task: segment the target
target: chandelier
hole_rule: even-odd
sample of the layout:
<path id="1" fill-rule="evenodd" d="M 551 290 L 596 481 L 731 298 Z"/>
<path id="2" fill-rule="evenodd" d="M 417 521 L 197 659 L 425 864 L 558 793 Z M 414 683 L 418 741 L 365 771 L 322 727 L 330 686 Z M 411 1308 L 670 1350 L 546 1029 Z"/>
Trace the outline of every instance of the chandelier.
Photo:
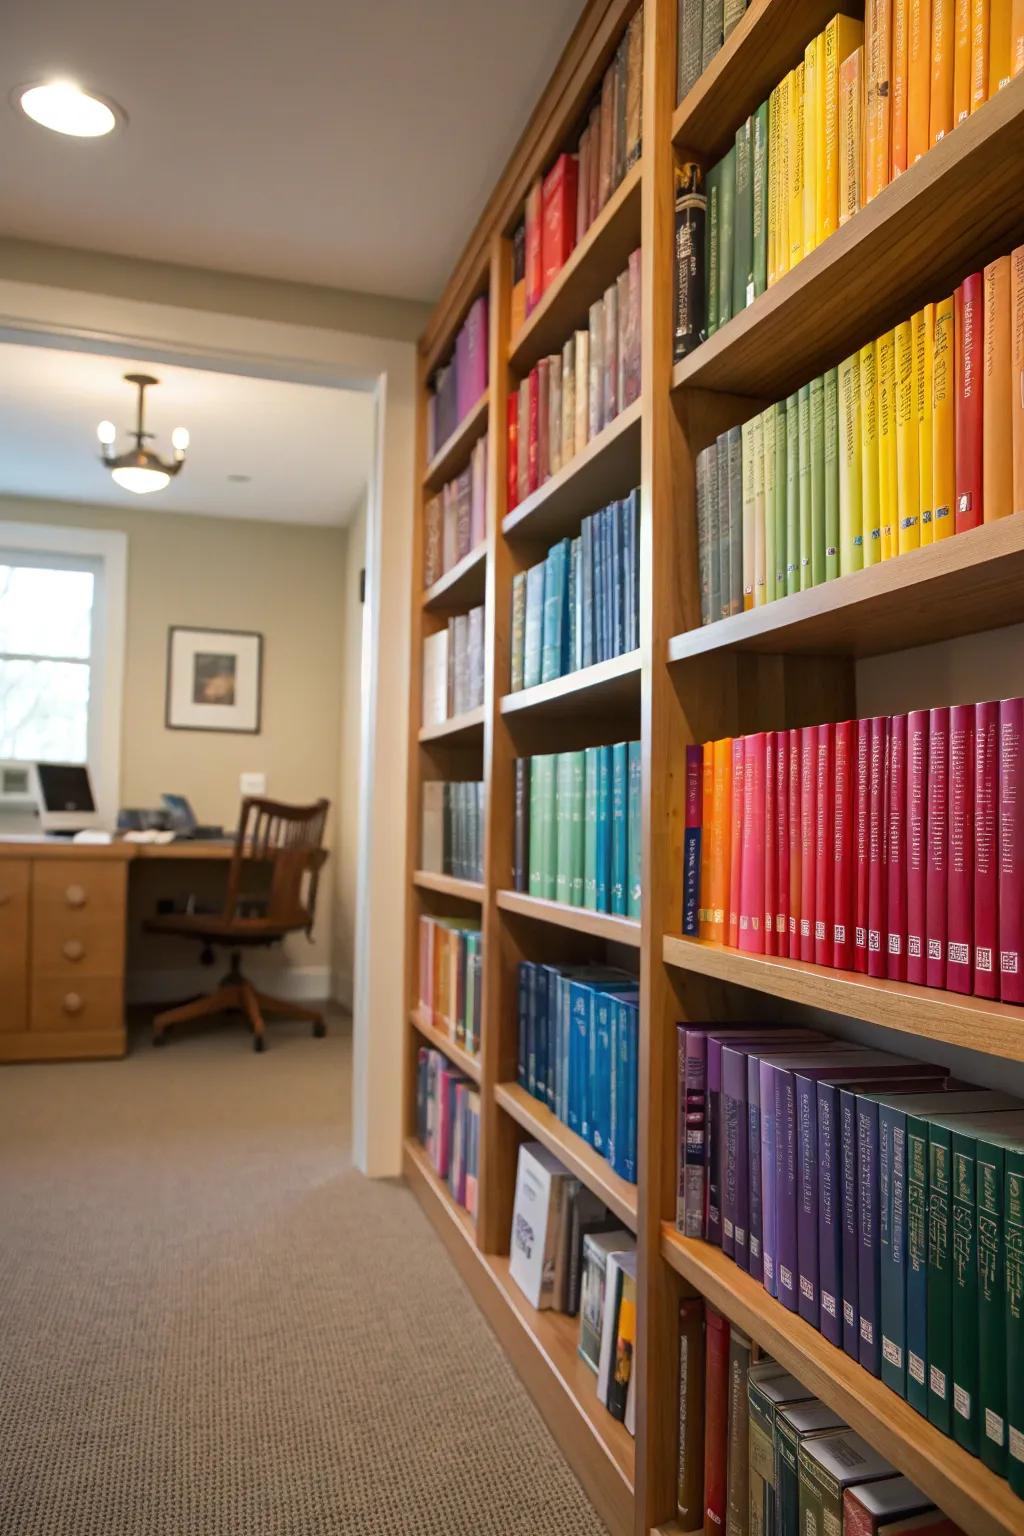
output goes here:
<path id="1" fill-rule="evenodd" d="M 102 447 L 102 461 L 110 471 L 113 479 L 120 487 L 136 494 L 147 494 L 164 489 L 183 466 L 190 439 L 189 432 L 185 427 L 176 427 L 172 434 L 173 461 L 165 461 L 153 450 L 143 445 L 155 436 L 144 429 L 145 389 L 160 382 L 153 376 L 142 374 L 127 374 L 124 379 L 138 388 L 137 425 L 129 433 L 135 440 L 134 448 L 118 456 L 113 452 L 118 432 L 112 422 L 105 420 L 98 425 L 97 435 Z"/>

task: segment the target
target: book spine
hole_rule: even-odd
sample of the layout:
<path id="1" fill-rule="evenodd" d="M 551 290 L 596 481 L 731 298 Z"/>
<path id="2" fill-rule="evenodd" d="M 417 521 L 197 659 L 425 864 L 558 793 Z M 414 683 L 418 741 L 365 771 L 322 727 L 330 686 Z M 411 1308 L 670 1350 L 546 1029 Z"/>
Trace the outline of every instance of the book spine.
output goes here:
<path id="1" fill-rule="evenodd" d="M 731 741 L 731 769 L 729 819 L 730 827 L 730 855 L 726 941 L 731 948 L 737 948 L 739 943 L 739 913 L 741 889 L 742 850 L 743 838 L 743 810 L 745 786 L 745 760 L 746 738 L 738 737 Z"/>
<path id="2" fill-rule="evenodd" d="M 881 1367 L 880 1330 L 880 1297 L 879 1196 L 878 1134 L 877 1103 L 859 1096 L 856 1100 L 858 1262 L 858 1307 L 859 1329 L 858 1355 L 861 1365 L 877 1377 Z"/>
<path id="3" fill-rule="evenodd" d="M 704 276 L 707 227 L 707 198 L 702 189 L 701 172 L 695 164 L 689 163 L 676 171 L 675 220 L 675 320 L 673 351 L 674 361 L 678 362 L 692 351 L 706 335 Z"/>
<path id="4" fill-rule="evenodd" d="M 1006 1259 L 1006 1339 L 1008 1480 L 1012 1491 L 1019 1497 L 1024 1496 L 1024 1155 L 1016 1148 L 1007 1150 L 1005 1177 L 1004 1240 Z"/>
<path id="5" fill-rule="evenodd" d="M 856 721 L 856 770 L 854 783 L 853 838 L 854 880 L 853 914 L 854 926 L 853 969 L 866 975 L 868 967 L 868 941 L 870 862 L 870 817 L 871 721 L 863 718 Z"/>
<path id="6" fill-rule="evenodd" d="M 954 126 L 953 100 L 954 22 L 955 0 L 932 0 L 931 13 L 931 71 L 929 105 L 929 144 L 938 143 Z"/>
<path id="7" fill-rule="evenodd" d="M 849 1089 L 839 1091 L 839 1142 L 840 1206 L 842 1222 L 842 1343 L 845 1353 L 855 1360 L 859 1359 L 859 1317 L 858 1134 L 855 1093 Z"/>
<path id="8" fill-rule="evenodd" d="M 775 1119 L 775 1174 L 776 1228 L 775 1237 L 777 1296 L 787 1309 L 795 1312 L 798 1307 L 797 1168 L 797 1130 L 794 1074 L 783 1069 L 773 1068 Z"/>
<path id="9" fill-rule="evenodd" d="M 626 915 L 626 895 L 628 852 L 627 803 L 628 754 L 626 743 L 617 743 L 611 749 L 611 869 L 610 910 L 613 915 Z"/>
<path id="10" fill-rule="evenodd" d="M 839 483 L 839 434 L 838 369 L 830 368 L 824 376 L 824 580 L 832 580 L 840 575 L 840 506 Z"/>
<path id="11" fill-rule="evenodd" d="M 752 274 L 753 256 L 753 121 L 749 116 L 740 126 L 735 135 L 735 153 L 736 159 L 735 182 L 734 233 L 732 259 L 732 314 L 739 314 L 751 300 L 753 281 Z"/>
<path id="12" fill-rule="evenodd" d="M 798 405 L 797 421 L 798 425 L 798 498 L 799 514 L 798 537 L 799 561 L 799 590 L 805 590 L 812 585 L 813 531 L 811 406 L 811 385 L 800 386 L 797 393 Z"/>
<path id="13" fill-rule="evenodd" d="M 956 462 L 956 502 L 955 529 L 959 534 L 983 522 L 983 362 L 984 340 L 983 281 L 981 272 L 967 277 L 956 293 L 957 366 L 955 420 Z"/>
<path id="14" fill-rule="evenodd" d="M 917 351 L 914 319 L 900 323 L 895 329 L 895 348 L 894 352 L 896 427 L 897 484 L 896 543 L 894 553 L 902 554 L 919 547 L 921 542 L 919 513 L 920 493 L 919 464 L 919 429 L 917 411 Z"/>
<path id="15" fill-rule="evenodd" d="M 1011 382 L 1012 498 L 1013 512 L 1024 510 L 1024 391 L 1019 383 L 1024 377 L 1024 245 L 1020 245 L 1011 254 L 1010 334 L 1011 338 Z M 1024 72 L 1024 0 L 1015 0 L 1020 13 L 1018 40 L 1014 46 L 1019 48 L 1020 62 L 1014 73 Z"/>
<path id="16" fill-rule="evenodd" d="M 978 1302 L 978 1418 L 980 1435 L 979 1454 L 983 1464 L 998 1475 L 1005 1477 L 1007 1469 L 1006 1404 L 1007 1392 L 1005 1292 L 1005 1258 L 1002 1222 L 1004 1155 L 1001 1146 L 979 1139 L 976 1145 L 975 1181 Z"/>
<path id="17" fill-rule="evenodd" d="M 813 964 L 815 959 L 815 915 L 817 820 L 816 810 L 817 792 L 817 727 L 802 727 L 800 734 L 800 863 L 801 872 L 799 959 L 806 964 Z"/>
<path id="18" fill-rule="evenodd" d="M 711 921 L 710 872 L 710 831 L 713 818 L 714 772 L 714 747 L 712 742 L 704 742 L 702 749 L 702 779 L 701 802 L 699 910 L 699 937 L 709 938 Z"/>
<path id="19" fill-rule="evenodd" d="M 955 297 L 936 303 L 932 363 L 932 532 L 934 541 L 951 536 L 955 530 L 956 490 L 956 452 L 955 407 L 956 394 Z"/>
<path id="20" fill-rule="evenodd" d="M 720 1186 L 722 1251 L 745 1268 L 747 1263 L 746 1225 L 747 1221 L 745 1193 L 743 1212 L 740 1216 L 739 1168 L 741 1161 L 746 1165 L 746 1111 L 745 1088 L 746 1060 L 742 1053 L 724 1047 L 721 1059 L 721 1112 L 722 1177 Z"/>
<path id="21" fill-rule="evenodd" d="M 877 385 L 877 343 L 868 343 L 859 353 L 861 446 L 862 564 L 868 566 L 877 563 L 881 555 L 879 483 L 878 412 Z"/>
<path id="22" fill-rule="evenodd" d="M 908 1403 L 923 1416 L 928 1417 L 927 1361 L 928 1357 L 927 1321 L 929 1192 L 928 1187 L 928 1148 L 927 1125 L 908 1116 L 906 1124 L 907 1194 L 906 1337 L 907 1365 L 906 1390 Z"/>
<path id="23" fill-rule="evenodd" d="M 761 886 L 761 912 L 763 935 L 763 951 L 767 956 L 778 953 L 775 926 L 775 910 L 778 882 L 777 859 L 778 852 L 777 835 L 777 805 L 776 801 L 778 780 L 777 761 L 781 733 L 770 731 L 765 733 L 763 817 L 761 826 L 763 855 L 763 880 Z"/>
<path id="24" fill-rule="evenodd" d="M 834 820 L 835 816 L 836 776 L 835 725 L 828 723 L 817 726 L 815 809 L 815 891 L 814 960 L 817 965 L 831 965 L 834 957 L 833 907 L 835 876 Z"/>
<path id="25" fill-rule="evenodd" d="M 1013 486 L 1013 392 L 1011 370 L 1011 257 L 1003 256 L 985 267 L 983 275 L 984 324 L 983 333 L 984 380 L 982 394 L 982 415 L 984 521 L 990 522 L 1009 515 L 1014 509 Z"/>
<path id="26" fill-rule="evenodd" d="M 826 578 L 825 448 L 824 437 L 825 408 L 824 403 L 825 381 L 822 375 L 811 382 L 809 397 L 809 429 L 811 520 L 811 558 L 810 585 L 820 585 Z"/>
<path id="27" fill-rule="evenodd" d="M 952 1138 L 951 1163 L 951 1206 L 950 1229 L 952 1281 L 952 1368 L 951 1397 L 953 1438 L 973 1455 L 979 1455 L 978 1384 L 979 1378 L 978 1355 L 978 1257 L 976 1237 L 976 1215 L 975 1142 L 972 1136 L 954 1132 Z"/>
<path id="28" fill-rule="evenodd" d="M 742 590 L 743 611 L 747 611 L 754 607 L 755 569 L 755 512 L 753 419 L 744 423 L 741 428 L 742 460 Z"/>
<path id="29" fill-rule="evenodd" d="M 890 173 L 893 179 L 908 168 L 908 56 L 910 0 L 892 0 L 891 118 L 890 161 Z"/>
<path id="30" fill-rule="evenodd" d="M 926 895 L 926 982 L 930 987 L 945 988 L 946 968 L 948 881 L 949 753 L 949 708 L 941 707 L 929 710 Z"/>
<path id="31" fill-rule="evenodd" d="M 973 898 L 973 986 L 975 996 L 993 999 L 999 996 L 999 980 L 996 959 L 999 949 L 998 926 L 999 850 L 998 808 L 999 804 L 999 702 L 983 702 L 975 706 Z"/>
<path id="32" fill-rule="evenodd" d="M 879 503 L 880 559 L 890 559 L 898 552 L 896 535 L 898 512 L 898 470 L 896 401 L 895 331 L 889 331 L 877 340 L 877 356 Z"/>
<path id="33" fill-rule="evenodd" d="M 713 743 L 713 818 L 711 824 L 710 897 L 710 916 L 708 937 L 714 942 L 725 943 L 727 935 L 727 914 L 729 895 L 729 874 L 731 858 L 731 786 L 732 742 L 730 738 L 723 738 Z"/>
<path id="34" fill-rule="evenodd" d="M 727 435 L 728 449 L 729 521 L 729 614 L 740 614 L 744 609 L 743 588 L 743 496 L 742 473 L 742 436 L 740 428 L 733 428 Z"/>
<path id="35" fill-rule="evenodd" d="M 784 957 L 789 954 L 789 903 L 790 881 L 789 802 L 789 731 L 779 731 L 776 736 L 775 838 L 776 842 L 776 879 L 773 900 L 775 919 L 775 953 Z"/>
<path id="36" fill-rule="evenodd" d="M 1022 776 L 1022 751 L 1024 740 L 1024 698 L 1001 700 L 999 736 L 999 934 L 1000 997 L 1003 1002 L 1024 1004 L 1024 879 L 1021 874 L 1024 849 L 1024 780 Z"/>
<path id="37" fill-rule="evenodd" d="M 706 1309 L 705 1450 L 704 1477 L 704 1536 L 723 1536 L 727 1507 L 728 1402 L 729 1352 L 729 1323 L 709 1305 Z"/>
<path id="38" fill-rule="evenodd" d="M 946 989 L 959 993 L 970 993 L 972 989 L 974 813 L 975 706 L 950 707 L 948 776 L 949 782 L 947 909 Z"/>
<path id="39" fill-rule="evenodd" d="M 733 258 L 736 222 L 736 148 L 734 143 L 720 162 L 721 172 L 719 225 L 718 323 L 721 327 L 733 317 Z"/>
<path id="40" fill-rule="evenodd" d="M 684 845 L 683 933 L 689 936 L 697 936 L 699 932 L 699 919 L 698 915 L 701 855 L 700 851 L 702 815 L 701 803 L 703 782 L 703 755 L 701 746 L 691 745 L 686 747 L 686 799 Z"/>
<path id="41" fill-rule="evenodd" d="M 706 1092 L 707 1110 L 707 1151 L 708 1173 L 706 1217 L 706 1239 L 720 1248 L 723 1244 L 722 1219 L 722 1199 L 725 1152 L 722 1118 L 721 1069 L 722 1041 L 710 1036 L 707 1043 L 707 1088 Z"/>
<path id="42" fill-rule="evenodd" d="M 820 961 L 844 970 L 852 970 L 854 950 L 854 839 L 856 776 L 856 721 L 843 721 L 834 726 L 834 812 L 832 858 L 831 863 L 833 879 L 832 904 L 831 957 Z"/>
<path id="43" fill-rule="evenodd" d="M 928 1246 L 927 1301 L 928 1418 L 947 1435 L 951 1434 L 951 1369 L 952 1335 L 950 1240 L 951 1155 L 949 1131 L 932 1123 L 928 1132 Z"/>
<path id="44" fill-rule="evenodd" d="M 927 981 L 926 942 L 926 916 L 928 860 L 928 760 L 930 722 L 928 710 L 915 710 L 907 715 L 907 778 L 905 856 L 906 864 L 906 980 L 923 986 Z"/>
<path id="45" fill-rule="evenodd" d="M 839 1093 L 834 1084 L 818 1083 L 816 1091 L 817 1109 L 818 1253 L 819 1285 L 819 1327 L 823 1335 L 836 1347 L 842 1347 L 842 1220 L 839 1171 Z"/>
<path id="46" fill-rule="evenodd" d="M 764 953 L 765 829 L 765 786 L 767 767 L 767 749 L 765 732 L 758 732 L 745 739 L 739 935 L 739 949 L 751 953 Z"/>
<path id="47" fill-rule="evenodd" d="M 907 789 L 907 743 L 908 721 L 906 714 L 892 716 L 889 726 L 889 741 L 887 853 L 887 887 L 886 908 L 887 942 L 886 972 L 889 980 L 902 981 L 906 979 L 907 919 L 906 801 Z"/>
<path id="48" fill-rule="evenodd" d="M 932 409 L 935 305 L 929 302 L 914 316 L 915 362 L 915 397 L 918 439 L 918 466 L 920 543 L 924 545 L 934 541 L 933 496 L 933 413 Z"/>
<path id="49" fill-rule="evenodd" d="M 800 590 L 800 463 L 799 394 L 792 394 L 786 400 L 786 479 L 785 483 L 786 505 L 786 582 L 785 595 L 791 595 Z"/>
<path id="50" fill-rule="evenodd" d="M 987 100 L 989 92 L 991 38 L 990 19 L 990 0 L 972 0 L 971 15 L 971 68 L 970 107 L 972 114 Z"/>
<path id="51" fill-rule="evenodd" d="M 803 883 L 802 792 L 802 732 L 800 728 L 792 728 L 788 733 L 788 826 L 789 860 L 788 958 L 797 960 L 801 959 L 801 920 Z"/>
<path id="52" fill-rule="evenodd" d="M 776 1215 L 777 1211 L 775 1175 L 776 1155 L 776 1114 L 773 1076 L 770 1068 L 763 1061 L 759 1061 L 760 1144 L 761 1238 L 764 1289 L 772 1296 L 778 1295 L 776 1264 Z"/>
<path id="53" fill-rule="evenodd" d="M 683 1231 L 687 1237 L 704 1237 L 706 1233 L 706 1213 L 708 1178 L 706 1037 L 701 1031 L 685 1031 L 685 1049 L 683 1089 L 685 1116 L 684 1125 L 685 1141 L 684 1195 Z"/>
<path id="54" fill-rule="evenodd" d="M 752 242 L 752 275 L 747 297 L 748 304 L 767 290 L 768 177 L 768 141 L 769 129 L 768 102 L 762 102 L 753 117 L 752 206 L 753 219 Z"/>
<path id="55" fill-rule="evenodd" d="M 760 1061 L 753 1053 L 746 1056 L 747 1086 L 747 1131 L 748 1165 L 747 1175 L 749 1200 L 748 1219 L 748 1266 L 750 1274 L 764 1284 L 761 1146 L 760 1081 Z"/>
<path id="56" fill-rule="evenodd" d="M 886 869 L 886 845 L 889 742 L 888 720 L 884 717 L 874 717 L 871 721 L 870 746 L 868 910 L 868 972 L 870 976 L 884 978 L 886 974 L 887 894 Z"/>
<path id="57" fill-rule="evenodd" d="M 796 1073 L 794 1079 L 797 1134 L 797 1302 L 800 1315 L 815 1327 L 819 1327 L 819 1276 L 818 1221 L 819 1195 L 817 1131 L 817 1094 L 814 1080 Z"/>
<path id="58" fill-rule="evenodd" d="M 776 465 L 777 456 L 776 435 L 777 410 L 774 405 L 763 411 L 761 422 L 763 460 L 764 518 L 764 602 L 774 602 L 778 594 L 777 577 L 779 555 Z"/>
<path id="59" fill-rule="evenodd" d="M 703 1481 L 705 1437 L 705 1312 L 703 1298 L 685 1297 L 680 1304 L 679 1398 L 677 1504 L 680 1520 L 685 1530 L 696 1530 L 704 1514 Z"/>
<path id="60" fill-rule="evenodd" d="M 906 1392 L 905 1336 L 906 1197 L 905 1116 L 893 1107 L 881 1103 L 878 1108 L 880 1255 L 880 1376 L 889 1388 L 905 1398 Z"/>
<path id="61" fill-rule="evenodd" d="M 635 741 L 627 744 L 627 883 L 626 916 L 639 920 L 641 915 L 642 901 L 642 762 L 641 742 Z M 696 933 L 696 901 L 699 865 L 699 833 L 698 846 L 694 860 L 693 897 L 694 929 Z M 697 749 L 695 777 L 698 793 L 701 780 L 699 750 Z"/>
<path id="62" fill-rule="evenodd" d="M 514 890 L 526 893 L 529 883 L 529 840 L 530 836 L 529 819 L 530 806 L 529 785 L 529 759 L 517 758 L 515 762 L 515 810 L 514 833 Z"/>

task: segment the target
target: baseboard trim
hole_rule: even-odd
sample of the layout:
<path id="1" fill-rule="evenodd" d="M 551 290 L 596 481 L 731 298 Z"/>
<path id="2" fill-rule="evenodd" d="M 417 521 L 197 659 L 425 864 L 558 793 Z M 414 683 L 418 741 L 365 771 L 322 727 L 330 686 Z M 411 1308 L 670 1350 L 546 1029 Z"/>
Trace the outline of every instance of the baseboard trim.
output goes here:
<path id="1" fill-rule="evenodd" d="M 158 971 L 129 971 L 126 977 L 126 1001 L 130 1004 L 167 1004 L 211 991 L 227 969 L 222 959 L 219 964 L 210 967 L 194 966 Z M 254 962 L 242 968 L 257 987 L 288 1001 L 320 1001 L 329 997 L 332 975 L 328 966 L 268 966 Z"/>

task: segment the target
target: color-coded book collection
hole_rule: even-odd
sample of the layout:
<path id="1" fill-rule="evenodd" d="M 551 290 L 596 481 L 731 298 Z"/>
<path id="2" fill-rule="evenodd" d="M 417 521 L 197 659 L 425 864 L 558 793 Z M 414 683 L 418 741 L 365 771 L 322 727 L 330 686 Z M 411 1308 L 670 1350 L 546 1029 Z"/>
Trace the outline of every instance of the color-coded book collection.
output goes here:
<path id="1" fill-rule="evenodd" d="M 461 918 L 443 918 L 421 915 L 419 921 L 419 1005 L 431 1024 L 472 1055 L 479 1053 L 483 954 L 479 920 L 471 921 Z"/>
<path id="2" fill-rule="evenodd" d="M 582 520 L 580 536 L 561 540 L 549 550 L 546 559 L 512 577 L 511 689 L 514 693 L 630 651 L 639 646 L 639 490 Z"/>
<path id="3" fill-rule="evenodd" d="M 422 786 L 421 857 L 420 868 L 425 871 L 473 881 L 482 881 L 484 784 L 480 782 L 455 782 L 427 781 Z"/>
<path id="4" fill-rule="evenodd" d="M 424 511 L 424 560 L 423 585 L 428 589 L 467 555 L 482 544 L 485 536 L 487 484 L 487 433 L 472 448 L 469 465 L 427 502 Z"/>
<path id="5" fill-rule="evenodd" d="M 1021 794 L 1024 699 L 1014 698 L 730 738 L 687 749 L 683 931 L 756 954 L 774 955 L 1010 1003 L 1024 1004 L 1024 799 Z"/>
<path id="6" fill-rule="evenodd" d="M 482 705 L 484 697 L 484 607 L 478 606 L 463 614 L 450 617 L 445 628 L 424 637 L 422 648 L 422 725 L 436 724 Z"/>
<path id="7" fill-rule="evenodd" d="M 677 101 L 682 101 L 729 37 L 746 10 L 748 0 L 680 0 L 677 37 Z"/>
<path id="8" fill-rule="evenodd" d="M 611 1163 L 613 1170 L 631 1183 L 636 1183 L 639 988 L 636 976 L 607 966 L 571 966 L 520 962 L 518 969 L 517 1018 L 517 1082 Z"/>
<path id="9" fill-rule="evenodd" d="M 513 889 L 591 911 L 640 918 L 642 890 L 641 845 L 642 763 L 639 741 L 516 760 Z"/>
<path id="10" fill-rule="evenodd" d="M 457 335 L 453 354 L 449 361 L 435 371 L 427 400 L 427 457 L 433 457 L 477 404 L 488 387 L 488 299 L 486 293 L 475 298 Z"/>
<path id="11" fill-rule="evenodd" d="M 479 1168 L 479 1142 L 480 1102 L 478 1089 L 454 1068 L 441 1052 L 421 1046 L 417 1054 L 417 1135 L 439 1177 L 445 1180 L 454 1200 L 476 1220 Z"/>
<path id="12" fill-rule="evenodd" d="M 541 359 L 508 399 L 508 507 L 510 511 L 561 469 L 640 395 L 641 351 L 641 286 L 640 249 L 635 250 L 616 282 L 590 307 L 588 329 L 576 331 L 560 352 Z"/>
<path id="13" fill-rule="evenodd" d="M 596 1375 L 596 1393 L 609 1412 L 634 1435 L 633 1363 L 637 1324 L 635 1240 L 580 1181 L 574 1178 L 553 1153 L 537 1142 L 526 1142 L 519 1147 L 508 1273 L 537 1310 L 557 1310 L 580 1318 L 579 1355 Z"/>
<path id="14" fill-rule="evenodd" d="M 643 5 L 633 16 L 593 98 L 575 153 L 561 153 L 544 177 L 538 177 L 527 194 L 524 217 L 513 235 L 513 280 L 510 328 L 513 340 L 523 324 L 629 170 L 640 159 L 642 119 Z"/>
<path id="15" fill-rule="evenodd" d="M 697 521 L 702 623 L 749 609 L 1024 509 L 1024 245 L 967 278 L 953 295 L 924 309 L 750 421 L 719 436 L 697 459 Z"/>

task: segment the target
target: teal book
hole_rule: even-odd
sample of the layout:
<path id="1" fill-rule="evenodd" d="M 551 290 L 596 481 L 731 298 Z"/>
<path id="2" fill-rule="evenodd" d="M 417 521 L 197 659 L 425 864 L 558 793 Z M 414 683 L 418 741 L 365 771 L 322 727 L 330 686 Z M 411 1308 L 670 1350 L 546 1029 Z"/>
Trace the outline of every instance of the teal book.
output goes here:
<path id="1" fill-rule="evenodd" d="M 1007 1152 L 1024 1147 L 1024 1116 L 1018 1111 L 985 1115 L 984 1126 L 961 1124 L 954 1132 L 954 1203 L 957 1195 L 957 1157 L 960 1152 L 973 1163 L 975 1265 L 972 1273 L 966 1271 L 961 1285 L 954 1271 L 954 1437 L 980 1457 L 984 1465 L 1002 1477 L 1008 1476 L 1006 1284 L 1007 1268 L 1004 1238 L 1004 1188 Z M 975 1436 L 957 1408 L 958 1395 L 974 1386 L 976 1398 L 970 1417 L 976 1424 Z M 973 1325 L 970 1313 L 971 1287 L 976 1298 Z"/>
<path id="2" fill-rule="evenodd" d="M 611 876 L 610 880 L 611 914 L 625 916 L 627 907 L 628 849 L 627 798 L 628 763 L 627 743 L 621 742 L 611 747 Z"/>
<path id="3" fill-rule="evenodd" d="M 880 1097 L 878 1110 L 879 1174 L 880 1324 L 881 1336 L 880 1369 L 883 1382 L 902 1397 L 906 1396 L 906 1116 L 898 1102 L 890 1103 Z"/>
<path id="4" fill-rule="evenodd" d="M 571 873 L 568 901 L 573 907 L 582 907 L 584 903 L 585 790 L 585 751 L 577 750 L 567 754 L 571 760 L 570 813 L 571 836 L 570 841 Z"/>
<path id="5" fill-rule="evenodd" d="M 543 857 L 543 830 L 541 814 L 541 795 L 542 785 L 541 758 L 536 756 L 527 762 L 529 777 L 529 817 L 528 892 L 531 896 L 541 897 L 543 893 L 542 861 Z"/>
<path id="6" fill-rule="evenodd" d="M 568 597 L 570 542 L 567 538 L 552 547 L 547 557 L 544 590 L 544 608 L 542 644 L 541 682 L 547 682 L 560 677 L 566 669 L 569 608 Z"/>
<path id="7" fill-rule="evenodd" d="M 735 186 L 732 282 L 732 314 L 739 314 L 752 299 L 753 273 L 753 118 L 747 118 L 737 131 L 735 139 Z"/>
<path id="8" fill-rule="evenodd" d="M 632 741 L 628 743 L 627 764 L 627 865 L 628 877 L 626 911 L 626 916 L 639 919 L 641 914 L 642 884 L 642 760 L 641 741 Z"/>
<path id="9" fill-rule="evenodd" d="M 747 298 L 748 303 L 765 292 L 767 283 L 768 171 L 768 102 L 764 101 L 753 117 L 752 185 L 752 262 L 750 286 Z"/>
<path id="10" fill-rule="evenodd" d="M 927 1350 L 928 1211 L 928 1139 L 926 1122 L 912 1121 L 908 1115 L 906 1130 L 907 1187 L 906 1348 L 907 1363 L 906 1394 L 908 1403 L 924 1417 L 928 1416 Z"/>
<path id="11" fill-rule="evenodd" d="M 764 602 L 773 602 L 776 596 L 776 520 L 777 516 L 775 471 L 776 457 L 775 441 L 776 409 L 774 405 L 768 407 L 761 415 L 764 492 L 764 526 L 765 550 L 764 569 L 765 583 Z"/>
<path id="12" fill-rule="evenodd" d="M 813 534 L 812 511 L 812 463 L 810 417 L 810 385 L 803 385 L 798 392 L 798 457 L 799 553 L 799 590 L 805 590 L 811 586 Z"/>
<path id="13" fill-rule="evenodd" d="M 585 750 L 584 830 L 583 906 L 589 910 L 597 910 L 597 812 L 598 790 L 598 753 L 600 749 L 591 747 Z"/>
<path id="14" fill-rule="evenodd" d="M 573 879 L 573 838 L 572 815 L 573 789 L 573 752 L 557 753 L 556 782 L 556 849 L 555 872 L 555 900 L 570 905 Z"/>
<path id="15" fill-rule="evenodd" d="M 707 336 L 712 336 L 719 326 L 719 242 L 721 199 L 721 162 L 710 170 L 706 178 L 706 194 L 707 198 L 705 256 L 705 308 Z"/>
<path id="16" fill-rule="evenodd" d="M 606 745 L 594 749 L 597 755 L 597 817 L 596 840 L 596 910 L 605 913 L 611 912 L 611 855 L 612 833 L 612 749 Z"/>
<path id="17" fill-rule="evenodd" d="M 928 1419 L 947 1435 L 952 1434 L 952 1321 L 951 1206 L 952 1176 L 951 1129 L 939 1121 L 928 1124 L 928 1242 L 927 1311 Z"/>
<path id="18" fill-rule="evenodd" d="M 546 561 L 542 561 L 527 570 L 524 635 L 523 687 L 528 688 L 538 685 L 541 680 L 542 656 L 542 633 L 544 620 Z"/>
<path id="19" fill-rule="evenodd" d="M 556 870 L 557 754 L 545 754 L 532 760 L 540 772 L 538 809 L 541 832 L 540 853 L 540 888 L 537 894 L 553 901 L 556 897 Z"/>
<path id="20" fill-rule="evenodd" d="M 825 561 L 824 580 L 834 580 L 840 573 L 839 456 L 838 391 L 838 369 L 832 368 L 824 375 L 824 443 Z"/>
<path id="21" fill-rule="evenodd" d="M 809 389 L 809 429 L 811 516 L 811 562 L 810 585 L 819 585 L 825 581 L 825 452 L 824 429 L 824 378 L 819 376 L 812 380 Z"/>
<path id="22" fill-rule="evenodd" d="M 794 393 L 787 398 L 786 407 L 786 594 L 791 595 L 800 590 L 800 528 L 799 395 Z"/>
<path id="23" fill-rule="evenodd" d="M 1024 1495 L 1024 1148 L 1007 1148 L 1005 1160 L 1004 1217 L 1003 1231 L 1006 1262 L 1006 1340 L 1008 1479 L 1012 1491 L 1020 1497 Z"/>
<path id="24" fill-rule="evenodd" d="M 716 617 L 727 617 L 731 611 L 730 503 L 729 484 L 729 440 L 727 432 L 717 439 L 717 534 L 719 611 Z"/>
<path id="25" fill-rule="evenodd" d="M 724 326 L 733 316 L 733 270 L 735 231 L 736 182 L 736 149 L 734 144 L 723 158 L 721 166 L 719 225 L 718 238 L 719 251 L 718 268 L 718 326 Z"/>
<path id="26" fill-rule="evenodd" d="M 775 597 L 780 598 L 786 595 L 787 547 L 787 407 L 785 402 L 779 402 L 771 407 L 775 414 L 775 498 L 776 518 L 775 551 L 776 560 L 775 581 Z"/>

